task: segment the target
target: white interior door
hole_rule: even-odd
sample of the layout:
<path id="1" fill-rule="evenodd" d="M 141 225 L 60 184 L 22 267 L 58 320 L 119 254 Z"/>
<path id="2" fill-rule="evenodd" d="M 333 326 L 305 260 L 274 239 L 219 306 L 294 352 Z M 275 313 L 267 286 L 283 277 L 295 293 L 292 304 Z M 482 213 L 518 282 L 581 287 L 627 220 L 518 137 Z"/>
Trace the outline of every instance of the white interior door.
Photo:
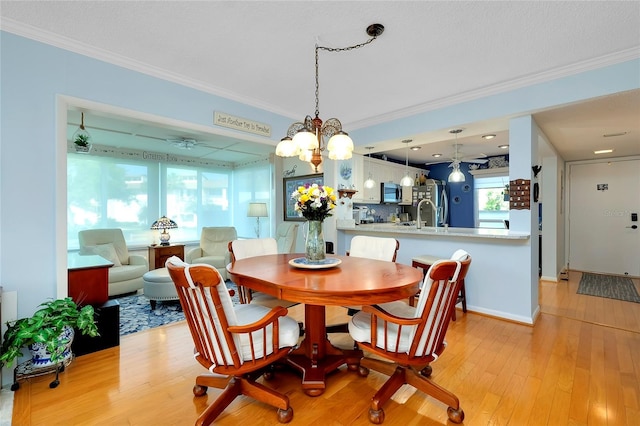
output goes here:
<path id="1" fill-rule="evenodd" d="M 569 170 L 568 200 L 569 218 L 569 263 L 571 269 L 600 273 L 640 277 L 640 219 L 632 220 L 632 215 L 640 216 L 640 160 L 621 161 L 570 165 Z"/>

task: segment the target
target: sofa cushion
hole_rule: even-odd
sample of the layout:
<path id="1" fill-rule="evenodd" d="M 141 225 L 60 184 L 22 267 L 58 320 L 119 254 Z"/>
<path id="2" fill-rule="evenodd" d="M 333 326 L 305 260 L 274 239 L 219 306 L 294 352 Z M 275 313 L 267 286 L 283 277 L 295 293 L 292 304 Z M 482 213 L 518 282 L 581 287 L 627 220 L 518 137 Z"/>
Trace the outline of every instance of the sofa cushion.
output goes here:
<path id="1" fill-rule="evenodd" d="M 130 280 L 142 277 L 148 269 L 147 265 L 124 265 L 122 266 L 109 268 L 108 272 L 109 278 L 109 283 L 119 282 L 123 281 Z"/>
<path id="2" fill-rule="evenodd" d="M 114 264 L 113 267 L 119 267 L 123 265 L 121 263 L 115 248 L 112 243 L 107 243 L 105 244 L 100 244 L 91 247 L 91 251 L 95 254 L 100 256 Z"/>

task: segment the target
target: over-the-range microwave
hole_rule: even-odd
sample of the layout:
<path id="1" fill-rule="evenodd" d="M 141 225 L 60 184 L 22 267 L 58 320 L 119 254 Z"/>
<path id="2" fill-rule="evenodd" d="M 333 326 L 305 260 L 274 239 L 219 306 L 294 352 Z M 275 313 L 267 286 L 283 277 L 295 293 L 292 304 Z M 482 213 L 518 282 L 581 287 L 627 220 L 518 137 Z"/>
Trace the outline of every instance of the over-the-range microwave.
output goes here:
<path id="1" fill-rule="evenodd" d="M 402 198 L 402 187 L 398 184 L 387 182 L 381 182 L 381 203 L 397 203 L 401 202 Z"/>

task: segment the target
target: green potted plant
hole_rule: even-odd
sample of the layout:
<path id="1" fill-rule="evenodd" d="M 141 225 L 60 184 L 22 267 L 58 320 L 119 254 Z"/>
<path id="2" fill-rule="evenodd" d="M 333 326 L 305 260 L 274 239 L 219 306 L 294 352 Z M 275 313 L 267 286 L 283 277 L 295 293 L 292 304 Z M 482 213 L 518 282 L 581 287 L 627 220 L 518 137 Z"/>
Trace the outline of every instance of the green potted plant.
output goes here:
<path id="1" fill-rule="evenodd" d="M 78 134 L 75 139 L 74 142 L 77 146 L 86 147 L 89 145 L 89 139 L 88 135 L 84 134 Z"/>
<path id="2" fill-rule="evenodd" d="M 94 337 L 99 335 L 94 316 L 94 308 L 90 305 L 79 308 L 71 298 L 67 297 L 63 299 L 50 300 L 41 304 L 39 309 L 30 317 L 19 319 L 13 322 L 8 322 L 0 350 L 0 367 L 12 364 L 14 360 L 23 355 L 22 350 L 27 345 L 32 352 L 32 357 L 31 361 L 34 367 L 43 367 L 60 363 L 71 357 L 70 347 L 74 334 L 74 329 L 86 335 Z"/>
<path id="3" fill-rule="evenodd" d="M 81 152 L 88 152 L 90 148 L 89 135 L 85 133 L 80 133 L 76 135 L 73 141 L 73 142 L 76 148 L 76 151 Z"/>

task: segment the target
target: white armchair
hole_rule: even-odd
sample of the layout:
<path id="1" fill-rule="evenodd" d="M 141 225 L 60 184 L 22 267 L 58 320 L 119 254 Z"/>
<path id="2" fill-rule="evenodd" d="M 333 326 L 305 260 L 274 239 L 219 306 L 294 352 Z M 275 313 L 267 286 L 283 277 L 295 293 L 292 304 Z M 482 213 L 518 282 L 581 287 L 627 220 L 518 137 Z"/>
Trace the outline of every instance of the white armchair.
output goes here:
<path id="1" fill-rule="evenodd" d="M 79 254 L 84 255 L 97 254 L 114 263 L 113 267 L 109 268 L 108 273 L 109 280 L 108 295 L 111 296 L 134 292 L 143 288 L 143 276 L 148 270 L 148 261 L 144 256 L 138 255 L 130 255 L 121 229 L 116 228 L 114 229 L 96 229 L 79 231 L 78 236 L 80 249 Z"/>
<path id="2" fill-rule="evenodd" d="M 237 232 L 235 227 L 203 227 L 201 232 L 200 247 L 194 248 L 188 251 L 185 255 L 185 261 L 190 264 L 199 263 L 209 264 L 217 269 L 223 279 L 228 280 L 226 267 L 231 261 L 231 255 L 228 248 L 229 242 L 237 239 Z"/>
<path id="3" fill-rule="evenodd" d="M 281 222 L 276 229 L 276 237 L 278 253 L 291 253 L 295 251 L 296 241 L 299 224 L 290 222 Z"/>

